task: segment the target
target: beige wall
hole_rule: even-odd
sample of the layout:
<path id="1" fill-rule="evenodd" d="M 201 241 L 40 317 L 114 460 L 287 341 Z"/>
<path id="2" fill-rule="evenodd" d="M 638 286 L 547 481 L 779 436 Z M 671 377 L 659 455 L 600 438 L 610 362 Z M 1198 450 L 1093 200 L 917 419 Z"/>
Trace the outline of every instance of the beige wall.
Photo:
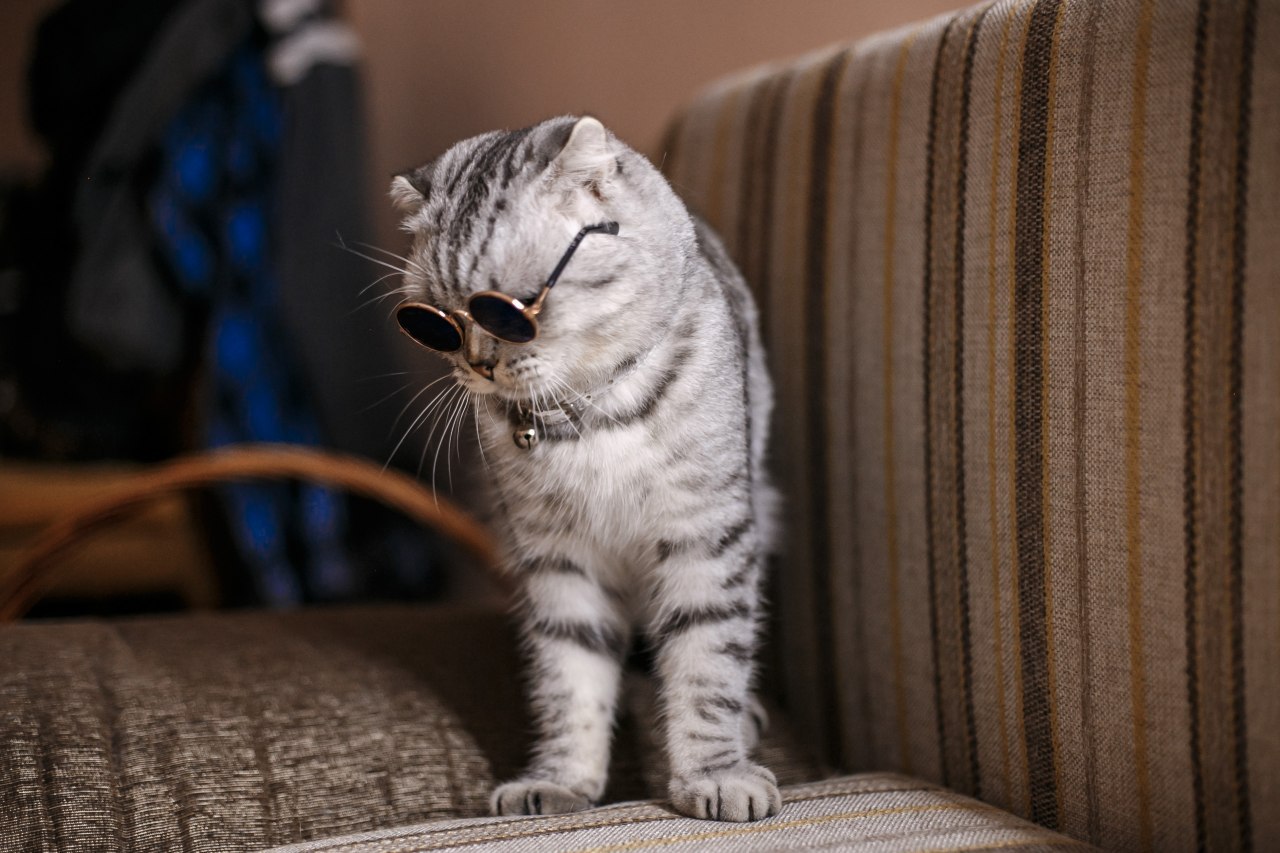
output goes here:
<path id="1" fill-rule="evenodd" d="M 346 15 L 364 40 L 371 194 L 382 238 L 394 239 L 393 223 L 382 194 L 388 175 L 431 158 L 459 138 L 494 128 L 523 126 L 554 114 L 590 112 L 601 117 L 634 146 L 652 153 L 671 114 L 701 87 L 724 74 L 765 61 L 783 58 L 969 5 L 967 0 L 638 0 L 611 2 L 578 0 L 345 0 Z M 23 99 L 30 40 L 40 16 L 56 5 L 56 0 L 0 0 L 0 169 L 39 169 L 44 153 L 26 125 Z"/>
<path id="2" fill-rule="evenodd" d="M 370 194 L 384 246 L 397 244 L 391 212 L 383 196 L 389 175 L 434 157 L 458 139 L 491 129 L 520 127 L 556 114 L 589 112 L 600 117 L 632 145 L 647 153 L 654 152 L 668 120 L 699 88 L 727 73 L 971 5 L 967 0 L 799 0 L 631 0 L 627 2 L 590 2 L 579 0 L 347 0 L 347 14 L 364 41 L 370 152 Z"/>

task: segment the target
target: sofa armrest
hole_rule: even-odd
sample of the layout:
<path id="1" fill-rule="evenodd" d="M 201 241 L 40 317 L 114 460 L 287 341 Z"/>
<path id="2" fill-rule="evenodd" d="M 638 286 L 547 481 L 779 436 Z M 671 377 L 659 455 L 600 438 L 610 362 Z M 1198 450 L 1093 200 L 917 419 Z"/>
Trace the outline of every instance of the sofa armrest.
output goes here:
<path id="1" fill-rule="evenodd" d="M 947 784 L 1104 846 L 1157 849 L 1280 847 L 1280 740 L 1273 735 L 1280 716 L 1280 599 L 1275 592 L 1280 553 L 1280 286 L 1280 53 L 1280 3 L 1026 0 L 985 4 L 923 24 L 742 75 L 712 88 L 679 117 L 664 155 L 671 182 L 718 230 L 757 294 L 778 403 L 772 454 L 788 510 L 789 540 L 775 574 L 780 664 L 791 709 L 825 755 L 849 769 L 900 770 Z"/>

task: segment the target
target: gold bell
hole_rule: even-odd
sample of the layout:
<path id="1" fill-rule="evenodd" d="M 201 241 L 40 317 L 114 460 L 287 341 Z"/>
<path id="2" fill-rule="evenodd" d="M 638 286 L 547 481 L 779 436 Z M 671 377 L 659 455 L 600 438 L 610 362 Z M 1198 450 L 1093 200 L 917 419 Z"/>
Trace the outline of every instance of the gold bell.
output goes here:
<path id="1" fill-rule="evenodd" d="M 523 450 L 529 450 L 538 442 L 538 435 L 536 430 L 532 425 L 525 428 L 517 430 L 513 433 L 513 440 L 516 446 Z"/>

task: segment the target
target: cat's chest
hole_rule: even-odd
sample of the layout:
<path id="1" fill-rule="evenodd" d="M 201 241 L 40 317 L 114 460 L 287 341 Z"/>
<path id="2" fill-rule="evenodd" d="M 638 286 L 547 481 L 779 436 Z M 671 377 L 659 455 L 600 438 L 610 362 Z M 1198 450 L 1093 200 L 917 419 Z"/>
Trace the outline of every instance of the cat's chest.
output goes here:
<path id="1" fill-rule="evenodd" d="M 509 507 L 519 508 L 519 516 L 539 518 L 574 538 L 599 543 L 620 543 L 642 538 L 655 521 L 651 516 L 661 503 L 663 488 L 660 452 L 646 429 L 588 430 L 571 438 L 543 438 L 524 450 L 517 445 L 509 428 L 494 436 L 500 444 L 495 449 L 501 460 L 493 469 L 495 484 Z"/>
<path id="2" fill-rule="evenodd" d="M 590 431 L 570 439 L 541 439 L 528 449 L 521 449 L 514 440 L 508 453 L 511 469 L 518 474 L 508 485 L 538 493 L 554 493 L 564 499 L 581 503 L 608 503 L 612 505 L 638 503 L 655 487 L 658 472 L 654 464 L 660 455 L 651 437 L 642 429 Z"/>

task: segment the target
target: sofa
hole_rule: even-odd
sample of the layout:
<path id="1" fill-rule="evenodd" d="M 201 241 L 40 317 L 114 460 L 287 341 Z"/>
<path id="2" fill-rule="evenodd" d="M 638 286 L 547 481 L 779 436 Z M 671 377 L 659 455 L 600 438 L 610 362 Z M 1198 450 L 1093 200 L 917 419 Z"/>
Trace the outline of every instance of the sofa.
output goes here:
<path id="1" fill-rule="evenodd" d="M 772 565 L 773 615 L 761 686 L 774 722 L 759 751 L 785 788 L 781 814 L 749 825 L 693 821 L 668 810 L 642 691 L 619 727 L 611 787 L 601 808 L 562 817 L 485 818 L 490 786 L 519 769 L 527 742 L 517 647 L 503 612 L 489 607 L 395 605 L 3 626 L 0 637 L 0 848 L 18 850 L 562 851 L 571 850 L 937 850 L 1089 848 L 1160 850 L 1280 850 L 1280 241 L 1280 3 L 1273 0 L 1007 0 L 742 74 L 712 87 L 676 116 L 663 151 L 670 181 L 718 230 L 756 292 L 778 400 L 771 459 L 787 503 L 787 540 Z"/>

